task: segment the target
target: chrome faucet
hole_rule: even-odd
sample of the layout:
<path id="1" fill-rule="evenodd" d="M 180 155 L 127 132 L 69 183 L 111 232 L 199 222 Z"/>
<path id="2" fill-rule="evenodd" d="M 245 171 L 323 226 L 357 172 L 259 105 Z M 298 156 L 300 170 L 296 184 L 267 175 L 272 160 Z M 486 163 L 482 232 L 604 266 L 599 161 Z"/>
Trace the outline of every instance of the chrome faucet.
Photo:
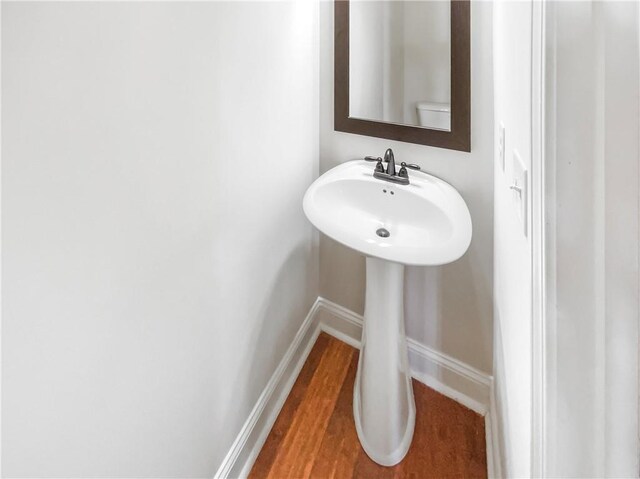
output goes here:
<path id="1" fill-rule="evenodd" d="M 385 153 L 384 157 L 384 161 L 388 163 L 386 173 L 388 175 L 395 176 L 396 172 L 394 156 L 393 152 L 391 148 L 388 148 Z"/>
<path id="2" fill-rule="evenodd" d="M 375 161 L 376 165 L 373 176 L 376 178 L 387 181 L 404 185 L 410 184 L 407 169 L 421 170 L 418 165 L 401 162 L 401 169 L 396 174 L 396 168 L 394 156 L 392 149 L 388 148 L 385 153 L 384 158 L 369 156 L 365 157 L 365 160 L 370 161 Z M 383 161 L 388 163 L 386 171 L 384 170 Z"/>

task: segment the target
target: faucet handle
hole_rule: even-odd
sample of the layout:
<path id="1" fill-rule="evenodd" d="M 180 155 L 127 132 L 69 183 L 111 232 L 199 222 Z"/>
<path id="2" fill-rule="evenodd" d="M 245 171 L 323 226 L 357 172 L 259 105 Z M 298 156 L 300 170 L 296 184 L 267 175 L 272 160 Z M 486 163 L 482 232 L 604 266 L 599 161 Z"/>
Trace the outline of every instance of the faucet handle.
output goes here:
<path id="1" fill-rule="evenodd" d="M 421 170 L 421 168 L 419 165 L 413 164 L 408 164 L 405 162 L 401 162 L 401 166 L 404 167 L 415 170 Z"/>
<path id="2" fill-rule="evenodd" d="M 405 162 L 401 162 L 401 167 L 398 173 L 398 176 L 404 178 L 408 178 L 408 173 L 407 168 L 415 170 L 421 170 L 420 166 L 413 164 L 408 164 Z"/>
<path id="3" fill-rule="evenodd" d="M 382 164 L 382 158 L 380 157 L 366 156 L 364 159 L 367 161 L 376 161 L 377 163 L 375 167 L 375 171 L 380 172 L 384 172 L 384 168 Z"/>

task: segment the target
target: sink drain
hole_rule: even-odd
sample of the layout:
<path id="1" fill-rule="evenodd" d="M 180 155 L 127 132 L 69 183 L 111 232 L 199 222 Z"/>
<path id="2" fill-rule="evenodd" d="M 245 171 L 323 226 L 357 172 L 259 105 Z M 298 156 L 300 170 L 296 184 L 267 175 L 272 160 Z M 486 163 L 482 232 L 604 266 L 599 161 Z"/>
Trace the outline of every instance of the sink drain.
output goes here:
<path id="1" fill-rule="evenodd" d="M 384 228 L 379 228 L 376 232 L 377 235 L 384 238 L 391 236 L 388 230 Z"/>

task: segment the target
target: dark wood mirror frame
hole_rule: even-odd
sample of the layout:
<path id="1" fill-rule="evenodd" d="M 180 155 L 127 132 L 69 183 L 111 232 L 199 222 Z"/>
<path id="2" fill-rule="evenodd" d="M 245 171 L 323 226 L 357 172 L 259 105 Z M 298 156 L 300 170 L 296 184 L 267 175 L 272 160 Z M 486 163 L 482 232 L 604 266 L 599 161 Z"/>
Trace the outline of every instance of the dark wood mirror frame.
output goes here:
<path id="1" fill-rule="evenodd" d="M 432 130 L 415 126 L 388 123 L 349 117 L 349 0 L 335 0 L 334 87 L 334 129 L 338 131 L 382 138 L 468 152 L 471 152 L 470 122 L 470 0 L 451 0 L 451 131 Z"/>

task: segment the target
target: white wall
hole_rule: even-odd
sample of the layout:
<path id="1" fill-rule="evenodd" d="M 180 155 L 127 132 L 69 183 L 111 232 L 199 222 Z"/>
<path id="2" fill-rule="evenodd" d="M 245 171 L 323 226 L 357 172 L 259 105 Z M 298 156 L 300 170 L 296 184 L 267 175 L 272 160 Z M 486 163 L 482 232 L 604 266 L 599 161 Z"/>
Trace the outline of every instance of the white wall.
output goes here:
<path id="1" fill-rule="evenodd" d="M 301 209 L 301 196 L 318 171 L 317 46 L 317 3 L 22 3 L 4 3 L 2 19 L 2 248 L 3 265 L 2 450 L 4 477 L 212 477 L 318 293 L 316 236 Z"/>
<path id="2" fill-rule="evenodd" d="M 492 371 L 492 299 L 493 211 L 492 142 L 493 108 L 491 28 L 492 22 L 491 3 L 473 3 L 472 11 L 472 153 L 464 153 L 333 131 L 333 3 L 320 2 L 320 168 L 325 171 L 342 162 L 368 155 L 382 155 L 387 147 L 393 147 L 397 160 L 417 163 L 426 171 L 441 177 L 457 188 L 469 206 L 473 223 L 473 237 L 469 251 L 459 261 L 443 267 L 423 268 L 417 267 L 407 268 L 405 308 L 407 331 L 411 338 L 487 372 Z M 364 295 L 364 258 L 327 238 L 320 237 L 320 289 L 323 296 L 358 313 L 363 313 Z"/>
<path id="3" fill-rule="evenodd" d="M 544 328 L 548 348 L 545 359 L 544 408 L 535 407 L 544 415 L 543 460 L 531 454 L 531 434 L 540 431 L 538 417 L 532 432 L 532 324 L 531 239 L 523 237 L 510 190 L 513 149 L 518 150 L 530 171 L 544 166 L 531 161 L 532 2 L 497 2 L 494 7 L 496 127 L 501 121 L 506 128 L 506 173 L 495 159 L 495 376 L 505 462 L 502 469 L 506 477 L 527 477 L 540 465 L 545 477 L 638 477 L 638 262 L 640 98 L 638 4 L 630 2 L 552 2 L 545 4 L 545 146 L 545 195 L 546 313 Z"/>
<path id="4" fill-rule="evenodd" d="M 494 53 L 495 123 L 496 145 L 500 122 L 505 126 L 505 169 L 503 173 L 498 156 L 498 147 L 495 151 L 494 207 L 494 374 L 496 385 L 496 399 L 500 421 L 504 459 L 503 470 L 505 477 L 526 477 L 530 475 L 531 459 L 531 240 L 523 233 L 523 226 L 517 212 L 516 194 L 508 188 L 513 182 L 513 157 L 516 150 L 531 173 L 531 37 L 532 3 L 528 1 L 519 2 L 497 1 L 494 5 Z"/>
<path id="5" fill-rule="evenodd" d="M 549 353 L 555 359 L 554 384 L 549 392 L 550 418 L 548 472 L 551 476 L 574 477 L 638 477 L 638 290 L 639 172 L 640 90 L 638 4 L 633 2 L 580 2 L 554 5 L 549 27 L 553 55 L 548 62 L 551 72 L 549 90 L 552 94 L 549 121 L 553 125 L 555 142 L 549 144 L 549 154 L 555 161 L 549 165 L 549 196 L 555 199 L 547 213 L 550 234 L 547 239 L 550 253 L 555 261 L 555 270 L 547 294 L 554 299 L 549 316 L 555 320 L 554 349 Z"/>

